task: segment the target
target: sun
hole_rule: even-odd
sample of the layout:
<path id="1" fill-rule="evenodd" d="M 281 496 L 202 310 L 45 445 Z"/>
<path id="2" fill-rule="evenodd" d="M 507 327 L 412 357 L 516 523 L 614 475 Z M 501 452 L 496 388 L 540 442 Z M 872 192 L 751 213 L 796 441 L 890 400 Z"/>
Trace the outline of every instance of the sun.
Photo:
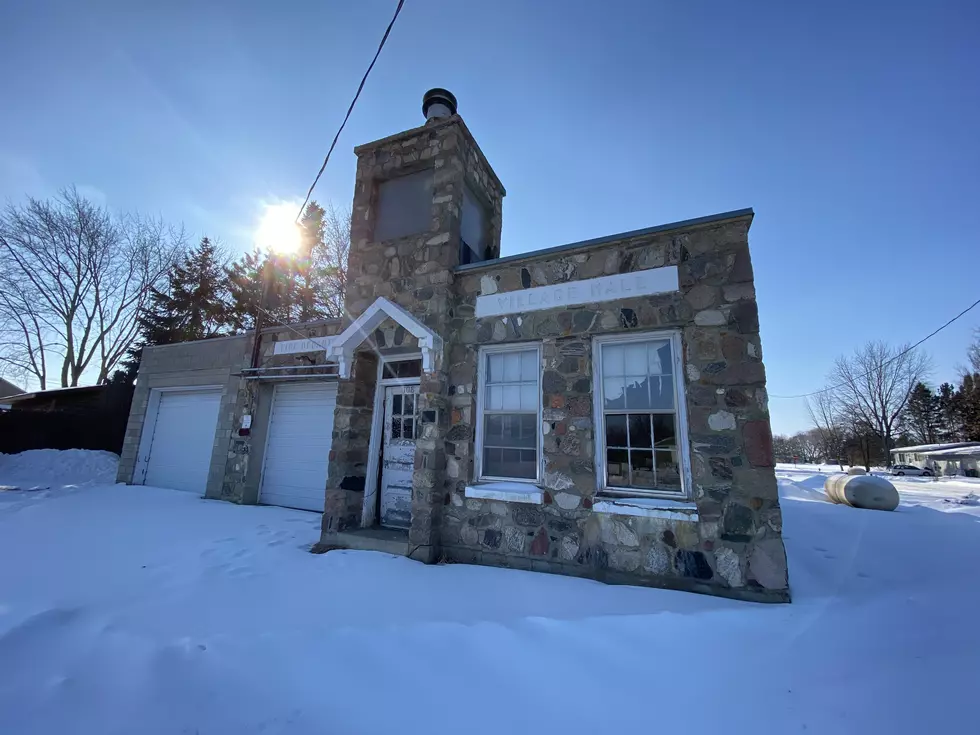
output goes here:
<path id="1" fill-rule="evenodd" d="M 300 228 L 295 224 L 296 205 L 285 202 L 279 204 L 265 205 L 265 210 L 254 237 L 255 245 L 259 249 L 279 254 L 288 255 L 295 254 L 299 249 L 301 242 Z"/>

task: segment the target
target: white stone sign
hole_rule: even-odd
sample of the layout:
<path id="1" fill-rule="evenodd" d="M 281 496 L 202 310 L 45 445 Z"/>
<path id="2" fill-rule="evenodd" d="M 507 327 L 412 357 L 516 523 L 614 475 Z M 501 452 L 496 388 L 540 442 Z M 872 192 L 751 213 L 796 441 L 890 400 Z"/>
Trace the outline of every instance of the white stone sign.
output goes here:
<path id="1" fill-rule="evenodd" d="M 517 291 L 477 296 L 475 316 L 480 318 L 584 304 L 679 291 L 678 271 L 676 266 L 664 267 L 546 286 L 530 288 Z"/>
<path id="2" fill-rule="evenodd" d="M 331 339 L 329 338 L 316 338 L 314 339 L 303 339 L 282 341 L 275 343 L 274 352 L 275 355 L 309 352 L 324 351 L 328 349 Z"/>

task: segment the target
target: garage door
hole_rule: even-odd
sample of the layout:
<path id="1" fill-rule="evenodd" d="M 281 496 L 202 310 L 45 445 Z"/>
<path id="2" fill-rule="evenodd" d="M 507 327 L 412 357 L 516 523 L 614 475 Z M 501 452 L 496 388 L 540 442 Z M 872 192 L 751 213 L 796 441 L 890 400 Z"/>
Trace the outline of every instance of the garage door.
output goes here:
<path id="1" fill-rule="evenodd" d="M 147 417 L 152 423 L 153 432 L 143 483 L 148 485 L 178 489 L 204 495 L 210 466 L 221 397 L 221 389 L 196 391 L 161 392 L 155 417 Z"/>
<path id="2" fill-rule="evenodd" d="M 262 503 L 323 512 L 328 463 L 331 446 L 337 387 L 335 383 L 278 384 L 274 392 L 259 501 Z"/>

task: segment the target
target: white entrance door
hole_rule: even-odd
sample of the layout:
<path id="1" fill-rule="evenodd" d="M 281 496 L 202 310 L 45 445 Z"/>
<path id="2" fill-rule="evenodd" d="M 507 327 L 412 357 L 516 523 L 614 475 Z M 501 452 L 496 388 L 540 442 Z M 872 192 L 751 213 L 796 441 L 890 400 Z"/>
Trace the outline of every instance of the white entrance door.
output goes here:
<path id="1" fill-rule="evenodd" d="M 141 451 L 146 447 L 147 456 L 141 457 L 141 464 L 145 469 L 142 480 L 143 484 L 193 492 L 203 496 L 205 492 L 215 439 L 215 434 L 221 397 L 221 389 L 189 391 L 160 391 L 156 412 L 148 416 L 143 430 L 152 432 L 149 442 L 141 442 Z"/>
<path id="2" fill-rule="evenodd" d="M 408 528 L 411 523 L 411 502 L 417 430 L 417 409 L 418 385 L 385 386 L 384 419 L 384 437 L 382 455 L 381 495 L 380 506 L 380 524 L 385 527 Z"/>
<path id="3" fill-rule="evenodd" d="M 337 391 L 337 383 L 286 383 L 276 385 L 272 403 L 259 499 L 260 503 L 323 512 L 329 456 L 331 449 Z"/>

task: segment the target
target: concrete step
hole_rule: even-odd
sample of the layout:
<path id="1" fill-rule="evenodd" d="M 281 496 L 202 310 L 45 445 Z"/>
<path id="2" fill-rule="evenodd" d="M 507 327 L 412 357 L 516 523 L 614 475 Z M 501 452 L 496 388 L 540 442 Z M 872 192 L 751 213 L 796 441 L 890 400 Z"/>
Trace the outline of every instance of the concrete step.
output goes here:
<path id="1" fill-rule="evenodd" d="M 404 556 L 408 554 L 408 530 L 377 528 L 367 528 L 350 531 L 339 532 L 330 539 L 330 543 L 346 549 L 375 551 Z"/>

